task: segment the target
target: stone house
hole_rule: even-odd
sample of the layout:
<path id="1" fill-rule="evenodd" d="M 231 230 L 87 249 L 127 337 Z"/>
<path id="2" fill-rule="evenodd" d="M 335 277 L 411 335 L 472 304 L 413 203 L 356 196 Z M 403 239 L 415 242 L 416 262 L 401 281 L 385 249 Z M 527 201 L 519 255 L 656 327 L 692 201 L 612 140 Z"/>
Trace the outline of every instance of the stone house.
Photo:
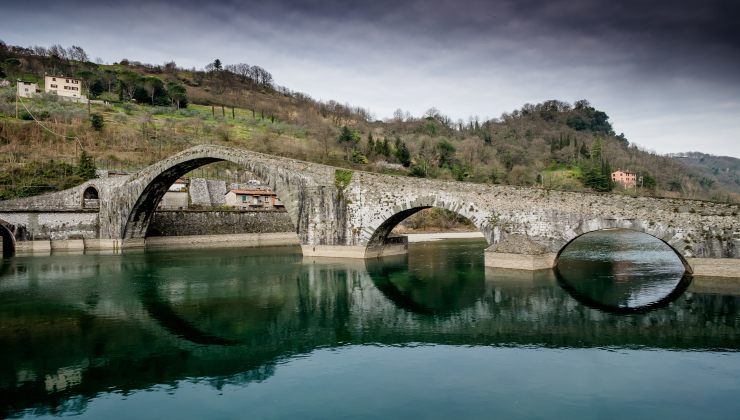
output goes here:
<path id="1" fill-rule="evenodd" d="M 637 184 L 637 177 L 636 173 L 628 171 L 624 171 L 620 169 L 615 170 L 617 171 L 612 172 L 611 177 L 613 182 L 618 183 L 625 188 L 635 188 Z"/>
<path id="2" fill-rule="evenodd" d="M 269 189 L 265 188 L 266 189 L 231 189 L 225 196 L 225 201 L 227 206 L 254 209 L 266 209 L 270 210 L 275 209 L 283 209 L 284 205 L 280 201 L 275 193 Z"/>

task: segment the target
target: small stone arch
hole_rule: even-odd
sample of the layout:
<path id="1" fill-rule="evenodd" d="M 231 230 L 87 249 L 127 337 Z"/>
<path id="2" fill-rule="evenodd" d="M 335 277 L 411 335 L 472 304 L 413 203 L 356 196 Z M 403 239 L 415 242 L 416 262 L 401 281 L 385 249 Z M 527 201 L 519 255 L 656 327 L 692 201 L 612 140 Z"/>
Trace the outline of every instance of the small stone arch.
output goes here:
<path id="1" fill-rule="evenodd" d="M 622 224 L 615 226 L 609 226 L 591 229 L 579 229 L 573 232 L 557 252 L 554 264 L 557 268 L 558 261 L 564 250 L 574 241 L 584 235 L 594 232 L 608 230 L 628 230 L 645 234 L 657 239 L 661 241 L 672 250 L 679 259 L 684 267 L 686 274 L 690 275 L 693 274 L 693 269 L 688 262 L 685 256 L 675 248 L 674 243 L 679 242 L 675 239 L 675 235 L 669 232 L 665 232 L 661 235 L 659 232 L 641 227 L 645 224 L 637 223 L 628 225 Z"/>
<path id="2" fill-rule="evenodd" d="M 11 227 L 8 223 L 0 219 L 0 237 L 2 237 L 2 257 L 7 258 L 12 257 L 15 253 L 16 245 L 15 236 Z"/>
<path id="3" fill-rule="evenodd" d="M 99 194 L 97 188 L 94 187 L 96 186 L 90 185 L 84 190 L 83 194 L 83 198 L 86 199 L 100 199 Z"/>
<path id="4" fill-rule="evenodd" d="M 448 210 L 468 219 L 484 236 L 489 245 L 492 243 L 493 234 L 493 230 L 489 228 L 487 224 L 478 219 L 475 205 L 470 203 L 466 203 L 454 201 L 447 201 L 435 196 L 428 196 L 418 198 L 412 201 L 405 202 L 394 208 L 386 211 L 375 218 L 375 223 L 371 223 L 369 228 L 364 231 L 369 233 L 367 241 L 367 252 L 372 254 L 383 255 L 380 251 L 385 245 L 394 243 L 393 238 L 389 236 L 392 230 L 401 222 L 414 214 L 426 209 L 433 208 L 440 208 Z"/>
<path id="5" fill-rule="evenodd" d="M 98 209 L 100 206 L 100 198 L 98 190 L 94 185 L 90 185 L 84 189 L 82 196 L 82 205 L 83 209 Z"/>

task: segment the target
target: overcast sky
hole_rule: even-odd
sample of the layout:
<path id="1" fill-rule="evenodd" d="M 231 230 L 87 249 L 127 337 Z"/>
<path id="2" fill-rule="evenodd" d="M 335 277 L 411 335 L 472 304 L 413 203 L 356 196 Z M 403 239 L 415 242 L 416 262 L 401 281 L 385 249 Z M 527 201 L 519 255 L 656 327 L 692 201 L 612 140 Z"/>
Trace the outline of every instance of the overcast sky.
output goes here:
<path id="1" fill-rule="evenodd" d="M 3 5 L 0 15 L 0 39 L 11 45 L 81 45 L 91 57 L 111 63 L 124 58 L 157 64 L 173 60 L 180 66 L 201 68 L 218 57 L 226 64 L 244 62 L 270 70 L 278 84 L 323 100 L 332 99 L 367 108 L 379 118 L 389 117 L 399 107 L 417 116 L 433 106 L 455 119 L 472 116 L 495 117 L 529 103 L 558 99 L 570 102 L 584 98 L 609 115 L 616 131 L 625 133 L 629 140 L 647 149 L 663 153 L 695 150 L 740 158 L 740 1 L 619 0 L 401 1 L 378 0 L 359 2 L 322 0 L 268 1 L 173 1 L 37 0 Z"/>

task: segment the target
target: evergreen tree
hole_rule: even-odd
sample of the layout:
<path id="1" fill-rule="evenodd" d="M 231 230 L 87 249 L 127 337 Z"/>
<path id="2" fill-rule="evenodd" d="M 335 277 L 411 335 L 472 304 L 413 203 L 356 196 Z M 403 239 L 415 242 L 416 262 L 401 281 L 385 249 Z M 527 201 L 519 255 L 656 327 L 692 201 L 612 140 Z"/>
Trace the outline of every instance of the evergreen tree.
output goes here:
<path id="1" fill-rule="evenodd" d="M 368 134 L 367 147 L 367 155 L 372 155 L 375 151 L 375 141 L 372 135 L 372 131 Z"/>
<path id="2" fill-rule="evenodd" d="M 483 139 L 485 144 L 487 145 L 491 145 L 493 142 L 493 138 L 491 133 L 487 131 L 484 134 Z"/>
<path id="3" fill-rule="evenodd" d="M 347 126 L 343 126 L 337 141 L 341 144 L 354 146 L 358 142 L 360 138 L 358 134 L 350 130 Z"/>
<path id="4" fill-rule="evenodd" d="M 411 157 L 410 152 L 405 143 L 399 140 L 399 142 L 396 148 L 396 156 L 401 163 L 405 167 L 409 167 L 411 163 Z"/>
<path id="5" fill-rule="evenodd" d="M 101 132 L 104 126 L 104 121 L 103 116 L 97 113 L 94 113 L 90 115 L 90 117 L 91 127 L 96 131 Z"/>
<path id="6" fill-rule="evenodd" d="M 442 140 L 437 143 L 438 163 L 439 167 L 450 167 L 452 166 L 456 149 L 453 144 L 445 139 Z"/>
<path id="7" fill-rule="evenodd" d="M 77 175 L 83 179 L 88 180 L 96 177 L 96 167 L 93 159 L 83 150 L 79 158 L 78 164 L 76 170 Z"/>
<path id="8" fill-rule="evenodd" d="M 611 179 L 611 168 L 609 162 L 603 155 L 603 146 L 600 138 L 596 138 L 592 146 L 591 153 L 591 159 L 582 168 L 582 175 L 584 184 L 596 191 L 603 192 L 611 191 L 613 188 L 613 183 Z"/>
<path id="9" fill-rule="evenodd" d="M 383 143 L 382 141 L 381 149 L 382 155 L 386 157 L 390 157 L 391 153 L 391 147 L 389 142 L 387 138 L 384 138 Z"/>

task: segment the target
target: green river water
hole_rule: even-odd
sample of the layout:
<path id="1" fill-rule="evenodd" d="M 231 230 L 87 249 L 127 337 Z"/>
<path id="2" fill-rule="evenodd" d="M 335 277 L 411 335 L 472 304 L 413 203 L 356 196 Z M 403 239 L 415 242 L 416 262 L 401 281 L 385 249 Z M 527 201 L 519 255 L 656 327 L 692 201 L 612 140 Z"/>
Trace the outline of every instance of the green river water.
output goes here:
<path id="1" fill-rule="evenodd" d="M 64 416 L 111 419 L 124 418 L 551 418 L 740 419 L 740 279 L 711 280 L 684 276 L 682 263 L 664 244 L 646 235 L 623 231 L 606 231 L 583 236 L 564 251 L 556 271 L 530 272 L 485 269 L 483 263 L 484 241 L 472 240 L 411 244 L 409 256 L 368 261 L 303 259 L 298 248 L 179 250 L 102 255 L 56 255 L 6 259 L 0 267 L 0 418 Z"/>

